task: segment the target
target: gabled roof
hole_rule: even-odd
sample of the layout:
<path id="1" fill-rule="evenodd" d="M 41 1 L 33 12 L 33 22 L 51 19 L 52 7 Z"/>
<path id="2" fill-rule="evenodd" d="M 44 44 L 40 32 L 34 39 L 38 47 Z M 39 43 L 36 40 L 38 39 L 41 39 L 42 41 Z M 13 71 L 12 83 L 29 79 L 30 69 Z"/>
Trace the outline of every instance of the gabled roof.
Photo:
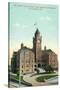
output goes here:
<path id="1" fill-rule="evenodd" d="M 55 54 L 58 55 L 50 49 L 46 49 L 48 50 L 42 50 L 43 53 L 48 53 L 46 54 L 53 53 Z"/>
<path id="2" fill-rule="evenodd" d="M 33 49 L 27 48 L 29 47 L 24 46 L 24 47 L 18 50 L 18 52 L 21 52 L 23 50 L 29 50 L 33 52 Z"/>

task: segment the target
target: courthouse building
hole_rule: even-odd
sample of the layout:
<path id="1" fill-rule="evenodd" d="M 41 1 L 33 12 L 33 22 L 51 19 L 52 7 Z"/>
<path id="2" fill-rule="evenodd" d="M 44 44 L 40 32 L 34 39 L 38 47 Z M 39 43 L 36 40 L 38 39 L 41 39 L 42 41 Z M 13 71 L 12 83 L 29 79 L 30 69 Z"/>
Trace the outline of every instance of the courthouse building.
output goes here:
<path id="1" fill-rule="evenodd" d="M 57 55 L 55 52 L 50 49 L 46 49 L 46 47 L 45 45 L 44 50 L 42 50 L 42 36 L 41 36 L 39 31 L 38 28 L 37 28 L 33 38 L 33 45 L 32 49 L 29 48 L 25 46 L 24 45 L 22 42 L 21 47 L 17 52 L 13 53 L 13 55 L 11 61 L 11 68 L 12 72 L 17 72 L 17 71 L 21 73 L 21 74 L 25 74 L 34 72 L 36 68 L 44 67 L 42 66 L 46 64 L 52 65 L 50 66 L 54 69 L 57 69 L 58 68 L 58 64 Z"/>

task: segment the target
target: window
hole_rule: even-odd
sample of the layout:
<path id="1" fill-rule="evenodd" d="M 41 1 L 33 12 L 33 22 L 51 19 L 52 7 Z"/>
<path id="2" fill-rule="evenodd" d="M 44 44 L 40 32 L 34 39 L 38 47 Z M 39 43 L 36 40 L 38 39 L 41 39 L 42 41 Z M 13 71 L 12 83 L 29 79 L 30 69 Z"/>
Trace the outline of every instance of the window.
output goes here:
<path id="1" fill-rule="evenodd" d="M 22 67 L 23 69 L 23 66 Z"/>
<path id="2" fill-rule="evenodd" d="M 23 69 L 22 72 L 23 74 Z"/>
<path id="3" fill-rule="evenodd" d="M 30 71 L 28 69 L 25 71 Z"/>
<path id="4" fill-rule="evenodd" d="M 35 66 L 36 68 L 36 65 Z"/>

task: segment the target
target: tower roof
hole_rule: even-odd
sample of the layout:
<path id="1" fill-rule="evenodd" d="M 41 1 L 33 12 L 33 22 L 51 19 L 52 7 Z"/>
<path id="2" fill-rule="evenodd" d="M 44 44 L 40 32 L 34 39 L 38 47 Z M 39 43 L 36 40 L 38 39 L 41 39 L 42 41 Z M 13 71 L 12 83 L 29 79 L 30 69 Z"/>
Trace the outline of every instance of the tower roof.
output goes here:
<path id="1" fill-rule="evenodd" d="M 37 28 L 35 33 L 37 34 L 40 33 L 38 28 Z"/>
<path id="2" fill-rule="evenodd" d="M 39 29 L 37 27 L 35 34 L 35 36 L 39 34 L 40 34 Z"/>

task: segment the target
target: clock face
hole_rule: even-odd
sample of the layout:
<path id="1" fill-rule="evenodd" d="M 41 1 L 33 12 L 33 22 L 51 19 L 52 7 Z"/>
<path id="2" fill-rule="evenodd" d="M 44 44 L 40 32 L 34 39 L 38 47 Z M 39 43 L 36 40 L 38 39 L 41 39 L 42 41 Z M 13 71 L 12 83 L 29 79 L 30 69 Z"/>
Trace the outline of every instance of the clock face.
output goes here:
<path id="1" fill-rule="evenodd" d="M 37 40 L 38 43 L 40 43 L 40 40 Z"/>

